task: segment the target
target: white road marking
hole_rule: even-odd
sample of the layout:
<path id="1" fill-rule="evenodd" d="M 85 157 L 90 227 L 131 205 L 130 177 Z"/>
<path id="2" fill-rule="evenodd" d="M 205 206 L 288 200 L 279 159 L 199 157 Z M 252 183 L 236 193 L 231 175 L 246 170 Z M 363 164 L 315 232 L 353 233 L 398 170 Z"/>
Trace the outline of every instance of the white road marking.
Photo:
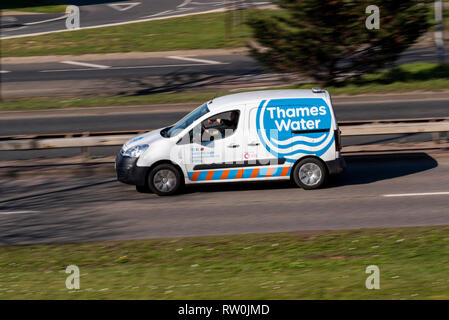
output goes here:
<path id="1" fill-rule="evenodd" d="M 151 65 L 135 66 L 113 67 L 108 68 L 108 70 L 113 70 L 132 69 L 139 69 L 156 68 L 177 67 L 197 66 L 201 66 L 210 65 L 208 62 L 208 64 L 202 63 L 198 63 L 196 64 L 181 64 L 159 65 Z M 84 69 L 65 69 L 45 70 L 38 71 L 41 72 L 46 73 L 55 72 L 86 71 L 96 71 L 99 69 L 86 68 L 82 68 Z M 220 64 L 231 64 L 229 63 L 217 63 Z"/>
<path id="2" fill-rule="evenodd" d="M 23 24 L 26 25 L 26 26 L 40 24 L 48 22 L 61 20 L 66 18 L 69 16 L 66 14 L 60 17 L 44 20 L 32 22 L 26 23 Z"/>
<path id="3" fill-rule="evenodd" d="M 37 213 L 39 213 L 39 211 L 27 211 L 23 210 L 25 211 L 0 211 L 0 215 L 4 215 L 19 214 Z"/>
<path id="4" fill-rule="evenodd" d="M 216 5 L 214 6 L 220 5 L 224 5 L 224 6 L 226 5 L 226 1 L 220 1 L 205 3 L 200 2 L 196 1 L 194 2 L 192 2 L 192 4 L 197 5 Z M 235 1 L 232 2 L 228 4 L 230 5 L 234 4 L 232 3 L 237 1 Z"/>
<path id="5" fill-rule="evenodd" d="M 174 56 L 168 56 L 167 58 L 179 60 L 194 62 L 196 62 L 208 64 L 222 64 L 221 62 L 212 60 L 199 59 L 186 57 Z"/>
<path id="6" fill-rule="evenodd" d="M 164 65 L 156 65 L 138 66 L 119 67 L 113 68 L 114 69 L 136 69 L 143 68 L 141 69 L 148 68 L 156 68 L 175 67 L 196 66 L 200 66 L 209 65 L 209 64 L 202 63 L 198 63 L 196 64 L 182 64 Z M 218 63 L 221 64 L 229 64 L 227 63 Z"/>
<path id="7" fill-rule="evenodd" d="M 397 194 L 388 194 L 382 195 L 385 197 L 404 197 L 419 196 L 423 196 L 440 195 L 449 195 L 449 192 L 431 192 L 427 193 L 415 193 Z"/>
<path id="8" fill-rule="evenodd" d="M 125 2 L 127 3 L 122 3 L 106 4 L 110 7 L 116 10 L 121 11 L 125 11 L 130 9 L 136 6 L 141 4 L 141 2 Z"/>
<path id="9" fill-rule="evenodd" d="M 19 26 L 21 27 L 12 28 L 8 28 L 8 31 L 15 31 L 20 30 L 28 27 L 26 26 Z"/>
<path id="10" fill-rule="evenodd" d="M 84 62 L 70 61 L 61 61 L 61 63 L 63 63 L 73 65 L 88 67 L 100 69 L 107 69 L 111 67 L 109 66 L 101 65 L 97 64 L 93 64 Z"/>
<path id="11" fill-rule="evenodd" d="M 183 3 L 177 6 L 178 8 L 183 7 L 189 4 L 192 0 L 185 0 Z"/>
<path id="12" fill-rule="evenodd" d="M 186 7 L 188 8 L 177 8 L 176 12 L 183 12 L 191 10 L 193 10 L 196 8 L 192 8 Z"/>
<path id="13" fill-rule="evenodd" d="M 171 10 L 165 10 L 167 11 L 163 11 L 152 15 L 146 16 L 149 17 L 155 17 L 163 15 L 172 13 L 173 12 L 175 11 Z"/>
<path id="14" fill-rule="evenodd" d="M 45 73 L 58 72 L 68 72 L 73 71 L 71 72 L 84 71 L 97 71 L 100 69 L 86 68 L 83 68 L 79 69 L 64 69 L 46 70 L 40 70 L 39 72 Z"/>
<path id="15" fill-rule="evenodd" d="M 0 73 L 8 73 L 11 71 L 4 70 L 0 70 Z"/>

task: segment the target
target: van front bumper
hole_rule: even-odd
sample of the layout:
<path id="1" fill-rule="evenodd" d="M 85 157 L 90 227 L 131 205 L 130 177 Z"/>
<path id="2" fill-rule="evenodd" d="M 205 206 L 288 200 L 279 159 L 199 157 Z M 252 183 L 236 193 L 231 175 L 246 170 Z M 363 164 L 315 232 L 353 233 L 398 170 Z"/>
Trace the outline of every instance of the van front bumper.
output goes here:
<path id="1" fill-rule="evenodd" d="M 128 184 L 139 186 L 145 186 L 148 167 L 138 167 L 137 162 L 138 158 L 134 158 L 125 156 L 118 154 L 115 161 L 115 167 L 118 181 Z"/>
<path id="2" fill-rule="evenodd" d="M 325 162 L 327 166 L 329 174 L 330 175 L 336 175 L 342 173 L 346 168 L 346 164 L 343 157 L 340 157 L 334 160 Z"/>

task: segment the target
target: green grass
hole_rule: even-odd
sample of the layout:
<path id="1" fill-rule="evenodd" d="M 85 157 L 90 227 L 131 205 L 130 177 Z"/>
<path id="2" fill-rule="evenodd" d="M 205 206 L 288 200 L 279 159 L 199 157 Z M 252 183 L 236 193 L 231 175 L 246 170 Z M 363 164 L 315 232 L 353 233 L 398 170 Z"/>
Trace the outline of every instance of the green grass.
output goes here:
<path id="1" fill-rule="evenodd" d="M 173 93 L 171 94 L 161 94 L 134 96 L 104 97 L 65 98 L 50 99 L 48 98 L 37 98 L 14 100 L 0 102 L 0 111 L 21 110 L 53 109 L 68 108 L 85 108 L 94 107 L 117 106 L 143 105 L 158 104 L 163 104 L 195 102 L 200 103 L 211 99 L 218 95 L 214 93 Z"/>
<path id="2" fill-rule="evenodd" d="M 427 92 L 441 91 L 449 89 L 449 64 L 442 65 L 435 63 L 417 62 L 399 66 L 372 74 L 365 75 L 357 79 L 352 79 L 341 83 L 335 86 L 324 87 L 333 95 L 383 94 L 390 93 L 401 93 L 418 91 Z M 286 86 L 285 88 L 302 89 L 306 89 L 320 86 L 320 84 L 306 84 Z"/>
<path id="3" fill-rule="evenodd" d="M 226 38 L 225 25 L 225 13 L 213 13 L 196 15 L 185 17 L 137 23 L 123 25 L 104 28 L 81 30 L 43 35 L 31 37 L 2 40 L 2 57 L 15 56 L 56 55 L 69 54 L 73 55 L 84 54 L 141 51 L 157 51 L 191 49 L 234 48 L 244 46 L 250 35 L 249 27 L 243 23 L 238 27 L 232 28 L 232 36 Z"/>
<path id="4" fill-rule="evenodd" d="M 413 63 L 404 65 L 384 71 L 364 76 L 359 79 L 347 81 L 338 86 L 326 87 L 333 96 L 340 95 L 375 94 L 398 93 L 421 91 L 426 92 L 440 91 L 449 89 L 449 65 L 441 65 L 434 63 Z M 66 108 L 72 108 L 141 105 L 203 102 L 227 94 L 236 93 L 228 91 L 221 91 L 217 93 L 211 92 L 186 92 L 129 96 L 65 98 L 37 98 L 13 100 L 5 100 L 0 103 L 0 111 Z M 300 85 L 291 85 L 272 89 L 306 89 L 319 86 L 319 84 L 304 84 Z"/>
<path id="5" fill-rule="evenodd" d="M 449 89 L 449 64 L 442 65 L 435 63 L 417 62 L 415 63 L 406 64 L 386 70 L 372 74 L 365 75 L 358 79 L 352 79 L 342 83 L 337 86 L 327 88 L 333 95 L 344 94 L 349 95 L 371 93 L 392 93 L 396 92 L 400 93 L 414 91 L 433 91 Z"/>
<path id="6" fill-rule="evenodd" d="M 249 299 L 449 299 L 449 226 L 439 227 L 426 227 L 348 231 L 220 236 L 190 238 L 67 244 L 12 246 L 0 246 L 0 299 Z M 65 288 L 65 267 L 72 264 L 80 268 L 80 290 L 72 291 Z M 366 290 L 365 285 L 366 276 L 365 270 L 368 265 L 377 265 L 380 269 L 380 290 Z"/>

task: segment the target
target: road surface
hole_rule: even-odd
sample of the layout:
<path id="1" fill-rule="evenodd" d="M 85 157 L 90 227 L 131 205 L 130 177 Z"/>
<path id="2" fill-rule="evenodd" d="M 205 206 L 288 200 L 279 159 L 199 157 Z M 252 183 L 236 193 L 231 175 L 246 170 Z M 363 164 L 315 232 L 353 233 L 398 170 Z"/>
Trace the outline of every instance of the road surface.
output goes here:
<path id="1" fill-rule="evenodd" d="M 429 154 L 417 152 L 399 155 L 365 156 L 347 157 L 348 171 L 325 189 L 307 191 L 293 187 L 286 183 L 256 183 L 197 186 L 187 189 L 187 193 L 173 197 L 159 197 L 153 194 L 138 194 L 133 187 L 117 182 L 112 174 L 101 177 L 56 178 L 8 179 L 0 183 L 0 245 L 53 242 L 93 241 L 252 233 L 279 232 L 305 230 L 324 230 L 406 226 L 449 225 L 449 154 Z"/>
<path id="2" fill-rule="evenodd" d="M 261 68 L 259 63 L 247 55 L 241 54 L 230 54 L 191 56 L 170 56 L 159 58 L 148 58 L 100 59 L 84 61 L 82 58 L 52 62 L 21 63 L 12 61 L 2 65 L 2 71 L 0 75 L 2 83 L 1 90 L 2 97 L 6 99 L 33 96 L 78 96 L 98 94 L 103 95 L 145 95 L 158 93 L 202 91 L 217 92 L 242 88 L 288 84 L 280 74 L 266 72 Z M 413 48 L 404 52 L 396 64 L 400 64 L 420 61 L 425 62 L 435 62 L 437 59 L 434 48 Z M 290 77 L 290 81 L 300 81 L 306 79 Z M 449 60 L 449 49 L 447 55 Z"/>
<path id="3" fill-rule="evenodd" d="M 223 86 L 244 87 L 249 83 L 269 81 L 273 79 L 278 81 L 279 76 L 274 74 L 265 74 L 254 59 L 242 54 L 230 55 L 190 57 L 173 56 L 161 58 L 133 59 L 100 60 L 90 61 L 72 61 L 18 64 L 5 64 L 1 75 L 2 85 L 1 91 L 3 98 L 8 98 L 32 96 L 44 96 L 63 95 L 80 96 L 96 94 L 113 96 L 118 95 L 145 95 L 159 93 L 199 90 L 219 91 Z"/>

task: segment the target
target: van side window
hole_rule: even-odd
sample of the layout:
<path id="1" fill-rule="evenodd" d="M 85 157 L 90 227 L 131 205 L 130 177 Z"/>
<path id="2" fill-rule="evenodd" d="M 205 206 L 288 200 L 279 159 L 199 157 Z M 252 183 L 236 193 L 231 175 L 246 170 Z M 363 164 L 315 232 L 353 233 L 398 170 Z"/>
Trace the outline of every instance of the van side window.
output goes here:
<path id="1" fill-rule="evenodd" d="M 209 141 L 222 139 L 226 138 L 230 136 L 234 133 L 237 128 L 239 119 L 240 112 L 237 110 L 233 110 L 214 115 L 205 120 L 201 122 L 202 130 L 202 141 Z"/>

